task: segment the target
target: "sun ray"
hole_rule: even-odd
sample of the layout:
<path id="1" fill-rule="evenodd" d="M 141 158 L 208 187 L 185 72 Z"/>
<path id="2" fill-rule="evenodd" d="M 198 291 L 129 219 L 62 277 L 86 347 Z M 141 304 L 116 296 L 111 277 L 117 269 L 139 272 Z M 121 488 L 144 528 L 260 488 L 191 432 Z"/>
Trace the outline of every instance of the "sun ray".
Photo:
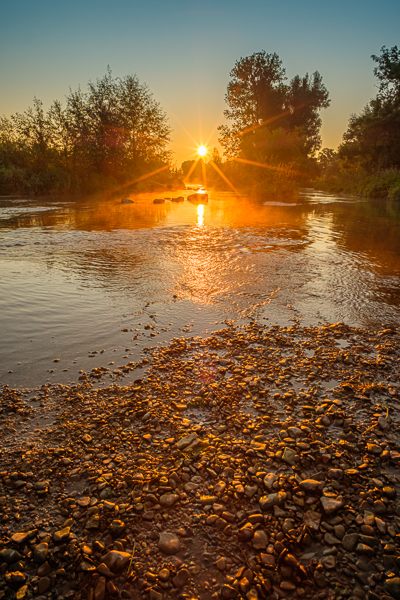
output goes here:
<path id="1" fill-rule="evenodd" d="M 236 195 L 241 196 L 239 192 L 229 180 L 223 172 L 219 168 L 212 159 L 209 162 L 216 171 L 220 176 L 234 192 Z"/>
<path id="2" fill-rule="evenodd" d="M 111 191 L 117 191 L 139 182 L 163 171 L 169 169 L 169 165 L 164 165 L 164 166 L 153 171 L 149 173 L 143 175 L 136 179 L 119 186 L 113 190 Z"/>
<path id="3" fill-rule="evenodd" d="M 311 99 L 293 108 L 282 111 L 281 113 L 275 116 L 265 120 L 260 123 L 257 123 L 250 126 L 237 133 L 227 137 L 219 142 L 223 144 L 225 141 L 239 137 L 240 137 L 263 126 L 279 119 L 287 115 L 297 111 L 309 104 L 315 101 Z"/>
<path id="4" fill-rule="evenodd" d="M 251 160 L 234 157 L 232 160 L 239 162 L 272 170 L 279 171 L 286 173 L 287 174 L 300 175 L 302 174 L 298 171 L 288 168 L 278 166 L 274 165 L 270 165 L 266 163 L 260 163 L 255 161 L 251 161 Z"/>
<path id="5" fill-rule="evenodd" d="M 200 159 L 199 157 L 198 159 L 194 161 L 190 168 L 188 173 L 184 178 L 184 182 L 188 181 L 192 173 L 196 167 Z"/>

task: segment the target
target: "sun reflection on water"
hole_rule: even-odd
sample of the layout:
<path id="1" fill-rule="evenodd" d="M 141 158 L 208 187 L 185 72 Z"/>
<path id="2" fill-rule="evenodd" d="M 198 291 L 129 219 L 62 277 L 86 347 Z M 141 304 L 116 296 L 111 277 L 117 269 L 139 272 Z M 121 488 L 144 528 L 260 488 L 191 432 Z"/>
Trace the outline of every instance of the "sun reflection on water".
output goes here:
<path id="1" fill-rule="evenodd" d="M 197 223 L 198 227 L 202 227 L 204 223 L 204 206 L 203 204 L 199 204 L 197 207 Z"/>

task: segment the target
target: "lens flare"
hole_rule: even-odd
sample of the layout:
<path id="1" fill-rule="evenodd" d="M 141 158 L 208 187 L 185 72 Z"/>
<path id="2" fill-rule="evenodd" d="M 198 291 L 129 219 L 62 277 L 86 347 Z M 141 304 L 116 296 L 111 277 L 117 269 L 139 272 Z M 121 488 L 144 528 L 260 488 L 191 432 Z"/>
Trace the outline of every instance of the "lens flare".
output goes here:
<path id="1" fill-rule="evenodd" d="M 198 147 L 197 152 L 199 156 L 204 157 L 207 153 L 207 149 L 204 145 Z"/>

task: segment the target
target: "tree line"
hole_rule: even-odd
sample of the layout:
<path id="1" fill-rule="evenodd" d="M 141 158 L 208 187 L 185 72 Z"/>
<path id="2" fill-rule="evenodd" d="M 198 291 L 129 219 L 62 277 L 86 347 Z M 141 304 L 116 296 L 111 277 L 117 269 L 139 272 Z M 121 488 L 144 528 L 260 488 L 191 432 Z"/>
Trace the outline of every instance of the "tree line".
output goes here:
<path id="1" fill-rule="evenodd" d="M 396 46 L 390 48 L 381 47 L 380 55 L 371 55 L 372 60 L 377 64 L 373 71 L 378 81 L 378 94 L 364 108 L 360 114 L 354 114 L 350 117 L 347 131 L 343 134 L 343 141 L 336 152 L 326 148 L 320 154 L 320 163 L 322 176 L 317 183 L 333 191 L 349 191 L 366 196 L 385 197 L 400 200 L 400 51 Z"/>
<path id="2" fill-rule="evenodd" d="M 391 50 L 383 47 L 379 56 L 371 56 L 377 65 L 374 71 L 379 83 L 378 96 L 369 102 L 360 115 L 352 115 L 338 150 L 321 149 L 321 111 L 330 105 L 329 93 L 318 71 L 288 80 L 281 60 L 276 53 L 256 52 L 237 61 L 231 71 L 226 94 L 225 124 L 219 127 L 219 140 L 224 152 L 222 159 L 216 149 L 207 161 L 185 161 L 178 172 L 171 167 L 171 155 L 168 149 L 171 133 L 166 114 L 145 85 L 134 75 L 114 79 L 109 67 L 104 77 L 88 83 L 86 90 L 69 91 L 64 104 L 56 100 L 46 112 L 42 102 L 35 98 L 32 106 L 26 112 L 0 118 L 0 193 L 27 192 L 39 194 L 69 192 L 86 192 L 140 185 L 145 180 L 148 185 L 169 187 L 182 185 L 182 179 L 191 173 L 191 180 L 218 186 L 245 188 L 258 192 L 280 192 L 291 191 L 311 181 L 323 186 L 373 195 L 400 195 L 400 52 L 395 45 Z"/>
<path id="3" fill-rule="evenodd" d="M 109 67 L 104 77 L 88 83 L 86 91 L 79 90 L 69 92 L 64 105 L 57 99 L 46 112 L 41 101 L 36 98 L 28 111 L 0 119 L 0 192 L 5 193 L 21 191 L 39 194 L 69 192 L 89 192 L 101 189 L 112 189 L 138 179 L 149 172 L 158 171 L 157 180 L 165 185 L 174 181 L 174 174 L 169 170 L 170 154 L 167 149 L 171 131 L 165 113 L 155 100 L 146 85 L 140 83 L 136 75 L 129 75 L 123 78 L 114 78 Z"/>

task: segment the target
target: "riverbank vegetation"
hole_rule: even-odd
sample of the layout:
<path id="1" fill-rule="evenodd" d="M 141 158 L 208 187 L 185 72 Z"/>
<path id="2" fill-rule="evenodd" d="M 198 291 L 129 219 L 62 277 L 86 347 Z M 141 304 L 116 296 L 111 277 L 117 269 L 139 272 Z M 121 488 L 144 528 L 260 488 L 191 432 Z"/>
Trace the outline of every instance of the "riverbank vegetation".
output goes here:
<path id="1" fill-rule="evenodd" d="M 129 75 L 123 78 L 114 78 L 109 67 L 104 77 L 88 83 L 86 93 L 80 89 L 69 92 L 64 104 L 56 99 L 46 113 L 42 101 L 35 98 L 32 106 L 26 112 L 0 118 L 0 194 L 19 192 L 37 194 L 62 193 L 87 193 L 124 187 L 135 181 L 142 186 L 150 181 L 152 186 L 179 187 L 179 179 L 169 166 L 171 157 L 167 149 L 171 131 L 165 113 L 154 99 L 146 85 L 140 83 L 136 75 Z M 144 175 L 156 171 L 155 176 L 147 180 Z"/>
<path id="2" fill-rule="evenodd" d="M 345 191 L 368 197 L 382 197 L 400 200 L 400 50 L 395 46 L 390 49 L 383 47 L 379 56 L 372 55 L 373 61 L 378 64 L 373 71 L 379 82 L 378 95 L 368 103 L 360 114 L 350 116 L 348 128 L 343 137 L 343 142 L 336 152 L 326 148 L 320 155 L 319 161 L 322 173 L 316 183 L 320 187 L 335 192 Z"/>

